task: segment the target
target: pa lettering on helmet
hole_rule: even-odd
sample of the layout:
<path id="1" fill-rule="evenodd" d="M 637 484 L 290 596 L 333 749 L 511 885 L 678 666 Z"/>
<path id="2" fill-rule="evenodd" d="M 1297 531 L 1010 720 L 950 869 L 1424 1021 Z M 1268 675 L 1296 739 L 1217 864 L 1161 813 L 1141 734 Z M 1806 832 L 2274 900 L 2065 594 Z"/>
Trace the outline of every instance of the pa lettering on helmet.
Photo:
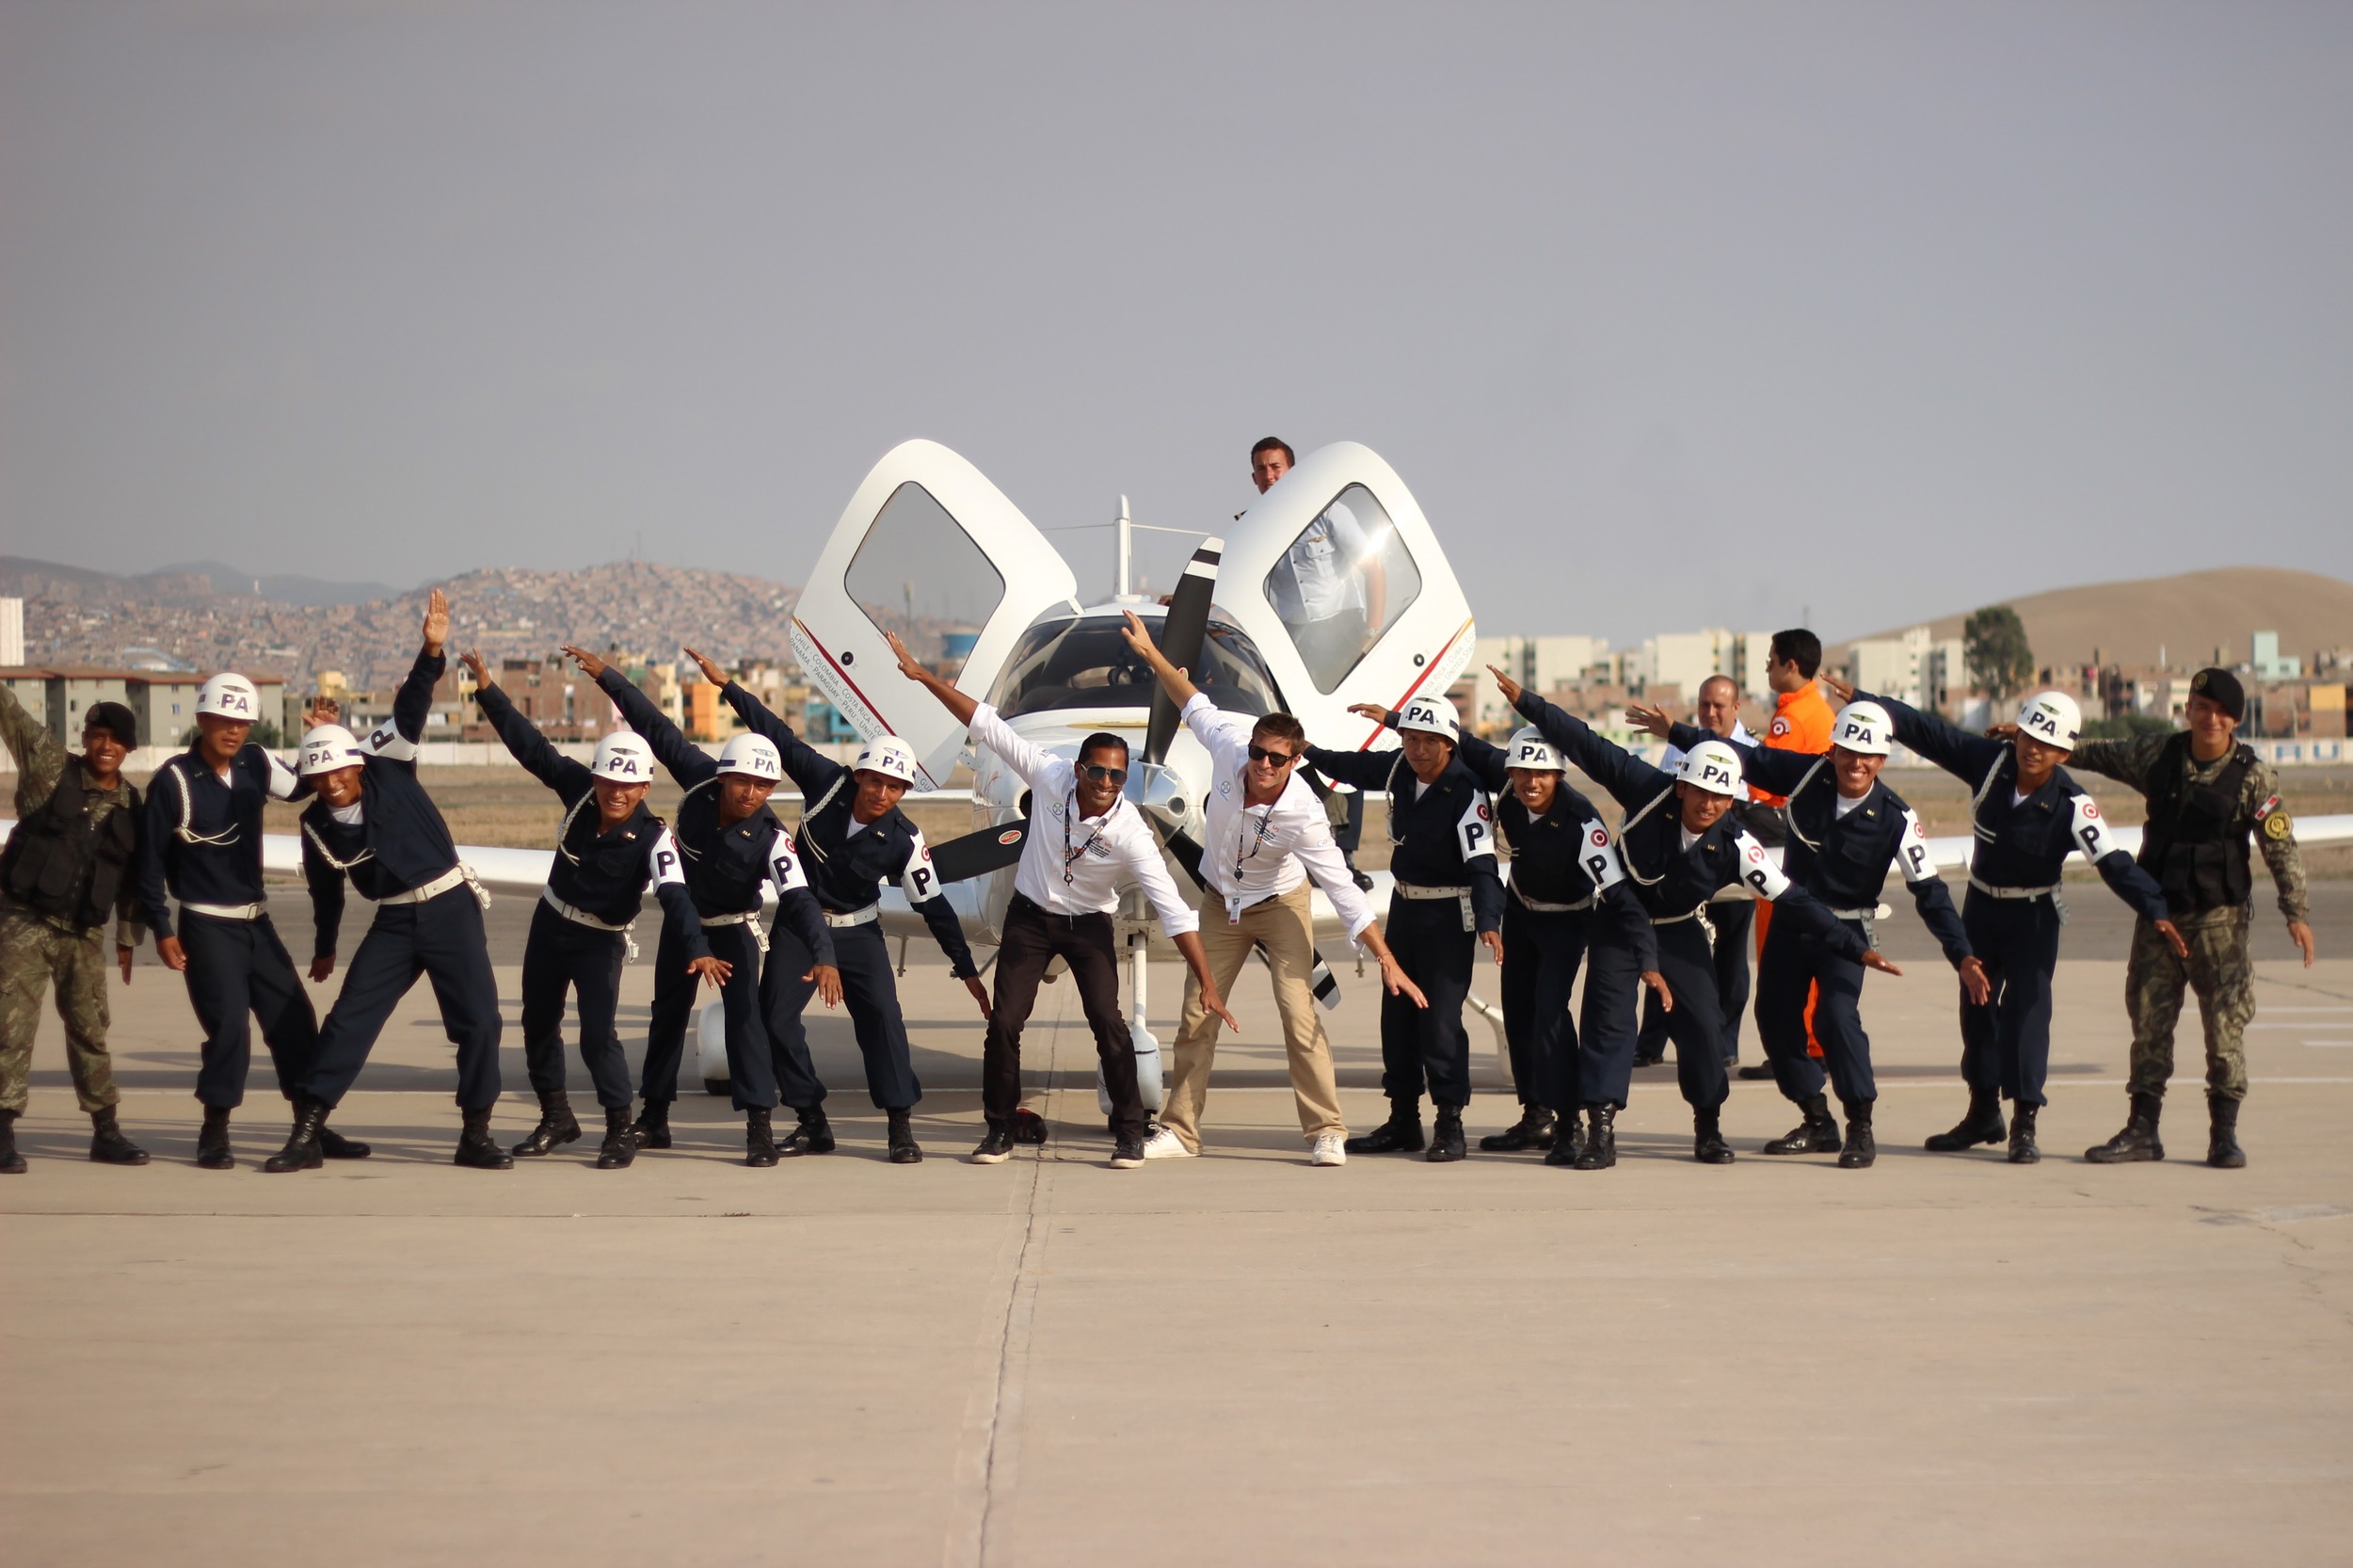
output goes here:
<path id="1" fill-rule="evenodd" d="M 916 758 L 911 748 L 895 734 L 882 734 L 874 737 L 864 745 L 853 765 L 853 770 L 872 772 L 912 786 L 917 780 Z"/>
<path id="2" fill-rule="evenodd" d="M 2074 699 L 2060 692 L 2045 691 L 2029 698 L 2020 709 L 2017 723 L 2021 733 L 2049 745 L 2071 751 L 2077 745 L 2081 729 L 2080 709 Z"/>
<path id="3" fill-rule="evenodd" d="M 241 675 L 224 672 L 208 679 L 200 690 L 196 711 L 199 715 L 210 714 L 243 723 L 257 723 L 262 715 L 259 693 L 250 680 Z"/>
<path id="4" fill-rule="evenodd" d="M 1507 766 L 1536 771 L 1565 772 L 1565 761 L 1561 753 L 1539 729 L 1531 726 L 1520 728 L 1512 736 L 1508 746 Z"/>
<path id="5" fill-rule="evenodd" d="M 723 748 L 717 764 L 721 774 L 738 774 L 772 782 L 782 780 L 783 773 L 780 755 L 775 745 L 763 736 L 746 733 L 732 737 Z"/>
<path id="6" fill-rule="evenodd" d="M 1866 700 L 1849 703 L 1840 712 L 1831 738 L 1832 745 L 1861 755 L 1887 756 L 1892 752 L 1893 728 L 1891 717 L 1881 705 Z"/>
<path id="7" fill-rule="evenodd" d="M 650 748 L 643 739 L 632 733 L 616 732 L 605 736 L 598 743 L 591 767 L 592 776 L 623 784 L 643 784 L 651 782 L 652 755 Z"/>
<path id="8" fill-rule="evenodd" d="M 1677 770 L 1677 779 L 1708 792 L 1737 798 L 1740 792 L 1741 763 L 1731 746 L 1720 741 L 1707 741 L 1694 747 L 1684 757 Z"/>
<path id="9" fill-rule="evenodd" d="M 1416 731 L 1434 734 L 1451 742 L 1459 740 L 1459 720 L 1451 703 L 1440 698 L 1418 696 L 1408 700 L 1400 711 L 1398 724 L 1401 732 Z"/>
<path id="10" fill-rule="evenodd" d="M 312 729 L 303 736 L 297 772 L 306 777 L 360 765 L 366 756 L 360 743 L 348 728 L 336 725 L 324 725 Z"/>

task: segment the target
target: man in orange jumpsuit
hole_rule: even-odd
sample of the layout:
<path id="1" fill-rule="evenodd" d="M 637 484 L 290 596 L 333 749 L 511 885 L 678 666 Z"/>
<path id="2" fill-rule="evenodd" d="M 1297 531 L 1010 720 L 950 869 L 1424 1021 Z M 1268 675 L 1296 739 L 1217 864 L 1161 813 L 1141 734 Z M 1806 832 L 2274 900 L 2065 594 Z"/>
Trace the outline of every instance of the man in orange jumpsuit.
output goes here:
<path id="1" fill-rule="evenodd" d="M 1811 630 L 1793 629 L 1776 632 L 1770 641 L 1767 668 L 1768 684 L 1777 696 L 1777 706 L 1763 743 L 1766 747 L 1819 754 L 1828 750 L 1836 715 L 1816 681 L 1821 660 L 1821 643 Z M 1786 798 L 1751 786 L 1753 804 L 1747 814 L 1752 833 L 1769 847 L 1780 847 L 1786 832 L 1781 813 Z M 1760 955 L 1772 915 L 1771 904 L 1759 900 L 1755 911 L 1755 939 Z M 1812 1029 L 1817 997 L 1809 995 L 1806 1012 L 1808 1054 L 1818 1059 L 1822 1052 Z M 1771 1079 L 1770 1064 L 1753 1064 L 1737 1069 L 1743 1080 Z"/>

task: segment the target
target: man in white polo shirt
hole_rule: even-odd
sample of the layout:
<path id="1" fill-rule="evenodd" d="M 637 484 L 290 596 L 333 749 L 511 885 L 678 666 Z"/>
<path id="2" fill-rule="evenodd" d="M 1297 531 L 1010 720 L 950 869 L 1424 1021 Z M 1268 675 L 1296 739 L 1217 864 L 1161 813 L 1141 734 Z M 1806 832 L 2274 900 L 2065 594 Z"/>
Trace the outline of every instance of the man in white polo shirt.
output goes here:
<path id="1" fill-rule="evenodd" d="M 1207 800 L 1201 912 L 1204 947 L 1220 987 L 1231 985 L 1254 948 L 1265 954 L 1286 1038 L 1291 1085 L 1315 1166 L 1343 1165 L 1345 1135 L 1329 1044 L 1315 1005 L 1311 978 L 1316 961 L 1310 878 L 1324 890 L 1353 939 L 1377 957 L 1385 989 L 1427 1005 L 1382 939 L 1372 908 L 1350 874 L 1332 836 L 1324 806 L 1294 767 L 1307 742 L 1298 719 L 1282 712 L 1257 718 L 1218 709 L 1156 648 L 1139 616 L 1129 612 L 1125 640 L 1151 666 L 1188 727 L 1211 756 L 1214 784 Z M 1220 1026 L 1189 984 L 1160 1127 L 1146 1143 L 1146 1158 L 1176 1158 L 1199 1153 L 1198 1127 Z"/>
<path id="2" fill-rule="evenodd" d="M 1126 741 L 1103 731 L 1084 737 L 1076 764 L 1033 746 L 984 705 L 923 667 L 895 635 L 888 638 L 902 673 L 926 687 L 969 732 L 974 743 L 997 753 L 1029 785 L 1032 805 L 1000 949 L 983 1064 L 986 1131 L 972 1159 L 977 1163 L 999 1163 L 1010 1155 L 1019 1096 L 1019 1040 L 1045 970 L 1055 956 L 1066 963 L 1096 1041 L 1112 1106 L 1115 1169 L 1142 1165 L 1147 1118 L 1140 1098 L 1132 1039 L 1120 1010 L 1116 948 L 1111 918 L 1124 879 L 1139 885 L 1193 975 L 1207 1010 L 1237 1029 L 1209 967 L 1194 912 L 1183 903 L 1162 861 L 1159 838 L 1139 811 L 1121 796 L 1129 760 Z"/>

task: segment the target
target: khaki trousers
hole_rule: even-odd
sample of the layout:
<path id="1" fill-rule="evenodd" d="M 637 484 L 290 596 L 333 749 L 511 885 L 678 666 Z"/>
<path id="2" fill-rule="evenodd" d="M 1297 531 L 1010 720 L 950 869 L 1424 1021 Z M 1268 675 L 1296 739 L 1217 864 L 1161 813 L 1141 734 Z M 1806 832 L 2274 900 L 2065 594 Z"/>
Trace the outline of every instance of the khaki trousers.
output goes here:
<path id="1" fill-rule="evenodd" d="M 1205 888 L 1200 899 L 1200 935 L 1211 974 L 1230 1004 L 1234 985 L 1253 949 L 1263 950 L 1273 980 L 1274 999 L 1285 1036 L 1290 1080 L 1304 1134 L 1311 1139 L 1325 1132 L 1345 1133 L 1330 1048 L 1314 999 L 1310 979 L 1315 962 L 1311 884 L 1304 880 L 1292 892 L 1245 907 L 1238 923 L 1228 923 L 1223 896 Z M 1188 977 L 1180 1030 L 1173 1048 L 1173 1068 L 1160 1118 L 1191 1149 L 1199 1150 L 1198 1129 L 1221 1022 L 1202 1007 L 1198 983 Z"/>

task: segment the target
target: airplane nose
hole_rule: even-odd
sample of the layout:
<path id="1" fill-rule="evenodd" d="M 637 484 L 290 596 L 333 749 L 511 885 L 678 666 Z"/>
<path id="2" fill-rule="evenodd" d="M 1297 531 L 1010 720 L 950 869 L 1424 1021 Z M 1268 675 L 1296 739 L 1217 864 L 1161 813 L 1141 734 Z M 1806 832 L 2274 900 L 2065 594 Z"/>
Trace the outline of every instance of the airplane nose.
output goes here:
<path id="1" fill-rule="evenodd" d="M 1170 827 L 1182 827 L 1193 813 L 1193 804 L 1185 793 L 1186 779 L 1166 764 L 1144 762 L 1132 770 L 1127 792 L 1129 798 L 1142 808 L 1150 812 Z"/>

